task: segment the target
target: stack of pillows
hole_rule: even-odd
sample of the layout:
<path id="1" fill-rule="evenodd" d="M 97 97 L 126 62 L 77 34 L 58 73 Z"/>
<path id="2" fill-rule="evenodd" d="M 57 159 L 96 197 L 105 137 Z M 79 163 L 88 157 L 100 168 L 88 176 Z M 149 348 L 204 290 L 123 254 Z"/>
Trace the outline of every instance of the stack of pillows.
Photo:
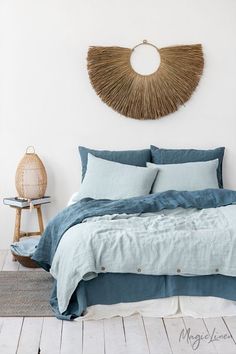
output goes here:
<path id="1" fill-rule="evenodd" d="M 80 192 L 76 194 L 76 200 L 88 197 L 96 199 L 120 199 L 141 196 L 151 193 L 163 192 L 168 190 L 187 191 L 192 191 L 210 188 L 223 188 L 222 171 L 222 165 L 224 153 L 224 146 L 211 150 L 179 149 L 164 149 L 153 146 L 149 149 L 139 150 L 119 151 L 93 150 L 80 146 L 79 150 L 81 158 L 82 168 L 82 181 Z"/>

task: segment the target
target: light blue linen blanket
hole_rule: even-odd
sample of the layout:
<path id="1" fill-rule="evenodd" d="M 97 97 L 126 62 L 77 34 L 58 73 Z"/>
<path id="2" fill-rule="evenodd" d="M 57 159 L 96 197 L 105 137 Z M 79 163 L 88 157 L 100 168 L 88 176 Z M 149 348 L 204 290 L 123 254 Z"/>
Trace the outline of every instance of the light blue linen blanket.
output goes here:
<path id="1" fill-rule="evenodd" d="M 58 290 L 58 304 L 61 312 L 66 310 L 71 296 L 81 279 L 90 279 L 100 272 L 115 272 L 153 274 L 213 274 L 219 272 L 226 275 L 236 275 L 236 247 L 235 238 L 236 232 L 232 232 L 228 217 L 218 210 L 213 208 L 236 203 L 236 192 L 227 190 L 205 190 L 193 192 L 182 192 L 170 191 L 149 196 L 116 201 L 85 199 L 67 208 L 54 219 L 48 226 L 35 253 L 32 258 L 48 270 L 53 262 L 51 272 L 57 280 Z M 154 213 L 162 210 L 179 208 L 207 208 L 208 210 L 197 211 L 189 209 L 187 213 L 177 211 L 168 215 L 160 213 L 139 218 L 138 215 L 149 212 Z M 234 205 L 228 215 L 235 215 L 236 209 Z M 63 238 L 54 257 L 56 249 L 61 238 L 66 231 L 66 235 Z"/>
<path id="2" fill-rule="evenodd" d="M 61 313 L 66 310 L 72 295 L 81 280 L 90 280 L 102 272 L 117 273 L 126 273 L 152 275 L 200 275 L 221 274 L 229 276 L 236 276 L 236 204 L 231 206 L 199 210 L 178 208 L 174 210 L 165 210 L 161 212 L 138 215 L 119 214 L 90 218 L 79 224 L 72 227 L 65 233 L 58 247 L 54 257 L 50 272 L 57 281 L 57 291 L 58 305 Z"/>
<path id="3" fill-rule="evenodd" d="M 236 203 L 236 191 L 221 189 L 209 189 L 205 190 L 190 192 L 182 191 L 184 192 L 171 191 L 127 199 L 117 200 L 113 201 L 109 200 L 94 200 L 90 198 L 86 198 L 66 208 L 51 220 L 48 224 L 38 246 L 36 251 L 32 257 L 41 267 L 48 271 L 50 270 L 51 264 L 58 245 L 64 233 L 71 227 L 80 223 L 85 219 L 90 217 L 125 213 L 126 214 L 156 212 L 165 209 L 176 209 L 177 207 L 202 209 L 209 208 L 213 208 Z"/>

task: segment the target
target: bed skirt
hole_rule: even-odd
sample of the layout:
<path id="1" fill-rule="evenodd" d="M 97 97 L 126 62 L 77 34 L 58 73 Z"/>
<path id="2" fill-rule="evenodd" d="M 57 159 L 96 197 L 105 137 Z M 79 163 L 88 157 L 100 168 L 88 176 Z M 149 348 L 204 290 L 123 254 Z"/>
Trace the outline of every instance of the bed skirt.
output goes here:
<path id="1" fill-rule="evenodd" d="M 155 302 L 156 309 L 155 313 L 161 312 L 159 317 L 176 314 L 180 310 L 182 315 L 186 315 L 188 310 L 188 316 L 203 317 L 203 314 L 199 314 L 198 307 L 193 300 L 200 304 L 199 307 L 205 308 L 207 318 L 207 309 L 213 307 L 215 310 L 214 316 L 218 315 L 221 316 L 227 314 L 222 312 L 222 304 L 226 306 L 231 306 L 231 312 L 233 310 L 236 299 L 236 277 L 231 277 L 220 275 L 194 276 L 170 276 L 164 275 L 160 276 L 113 273 L 100 273 L 98 277 L 88 281 L 81 281 L 73 294 L 69 305 L 66 311 L 62 314 L 59 313 L 56 294 L 56 282 L 55 282 L 50 302 L 57 318 L 69 320 L 90 312 L 86 309 L 92 309 L 92 306 L 99 305 L 105 305 L 126 304 L 128 308 L 138 305 L 137 302 L 144 302 L 148 300 L 156 300 L 160 299 L 163 302 Z M 206 298 L 202 300 L 192 297 L 210 297 L 214 298 L 214 307 L 211 302 L 205 302 Z M 171 313 L 162 310 L 171 305 Z M 220 301 L 220 299 L 231 300 L 231 302 L 226 302 Z M 193 308 L 191 315 L 189 308 Z M 132 313 L 138 312 L 135 308 Z M 217 311 L 217 300 L 219 307 Z"/>

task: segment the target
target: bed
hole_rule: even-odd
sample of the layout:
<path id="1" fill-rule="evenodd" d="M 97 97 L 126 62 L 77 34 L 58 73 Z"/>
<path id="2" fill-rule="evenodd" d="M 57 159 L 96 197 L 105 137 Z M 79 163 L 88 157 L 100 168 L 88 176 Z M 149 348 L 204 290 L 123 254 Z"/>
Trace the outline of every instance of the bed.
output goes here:
<path id="1" fill-rule="evenodd" d="M 97 319 L 121 315 L 126 316 L 136 312 L 151 316 L 172 316 L 187 315 L 198 317 L 236 315 L 236 191 L 223 189 L 222 168 L 224 148 L 209 150 L 167 150 L 151 147 L 151 149 L 129 152 L 111 152 L 80 148 L 82 163 L 82 183 L 80 192 L 72 197 L 68 206 L 53 219 L 49 223 L 32 258 L 54 277 L 55 281 L 50 303 L 57 317 L 63 319 L 73 319 L 79 317 Z"/>

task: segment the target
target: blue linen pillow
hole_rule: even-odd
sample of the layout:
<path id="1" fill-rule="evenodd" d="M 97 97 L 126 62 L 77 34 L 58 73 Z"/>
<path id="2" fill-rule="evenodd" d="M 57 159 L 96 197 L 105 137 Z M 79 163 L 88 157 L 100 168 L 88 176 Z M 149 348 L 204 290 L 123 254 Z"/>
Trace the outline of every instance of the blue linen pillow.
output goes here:
<path id="1" fill-rule="evenodd" d="M 174 164 L 190 162 L 195 162 L 208 161 L 218 159 L 219 163 L 217 170 L 217 175 L 219 186 L 220 188 L 224 188 L 223 187 L 222 166 L 225 148 L 221 147 L 214 149 L 207 150 L 187 149 L 167 149 L 159 148 L 155 146 L 151 145 L 151 154 L 152 162 L 156 164 Z"/>
<path id="2" fill-rule="evenodd" d="M 81 160 L 82 170 L 82 181 L 84 177 L 87 169 L 88 155 L 88 153 L 92 154 L 93 156 L 107 160 L 124 164 L 142 167 L 146 167 L 146 163 L 151 161 L 151 154 L 150 149 L 134 150 L 111 151 L 107 150 L 97 150 L 91 149 L 81 146 L 79 146 L 79 151 Z"/>
<path id="3" fill-rule="evenodd" d="M 86 198 L 88 197 L 96 199 L 110 199 L 112 200 L 129 198 L 141 196 L 149 194 L 157 174 L 157 168 L 154 167 L 150 168 L 123 164 L 95 157 L 91 154 L 88 154 L 88 162 L 87 171 L 83 181 L 79 192 L 76 197 L 78 199 Z"/>
<path id="4" fill-rule="evenodd" d="M 219 188 L 218 184 L 217 175 L 218 159 L 214 159 L 216 160 L 183 163 L 177 164 L 161 164 L 147 163 L 147 167 L 152 168 L 158 169 L 157 176 L 153 185 L 151 193 L 157 193 L 164 192 L 168 190 L 185 191 L 193 191 L 207 189 L 211 188 L 215 189 Z"/>

